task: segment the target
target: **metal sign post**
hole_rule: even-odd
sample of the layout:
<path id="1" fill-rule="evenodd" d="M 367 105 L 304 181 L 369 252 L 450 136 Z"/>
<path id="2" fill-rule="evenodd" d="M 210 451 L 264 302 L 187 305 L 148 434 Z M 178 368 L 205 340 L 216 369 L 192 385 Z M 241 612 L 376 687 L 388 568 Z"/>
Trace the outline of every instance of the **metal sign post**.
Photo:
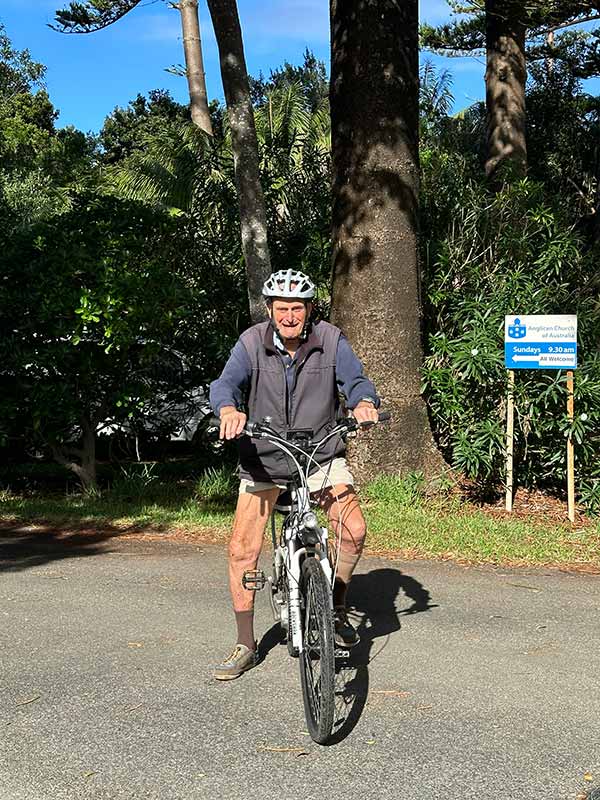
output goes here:
<path id="1" fill-rule="evenodd" d="M 508 388 L 506 450 L 507 454 L 506 467 L 506 509 L 511 512 L 514 487 L 513 443 L 514 439 L 514 369 L 567 369 L 567 411 L 570 422 L 574 419 L 574 370 L 577 366 L 577 315 L 520 315 L 505 317 L 505 365 L 508 370 Z M 575 510 L 574 450 L 572 438 L 570 435 L 567 442 L 567 468 L 568 514 L 570 520 L 574 522 Z"/>

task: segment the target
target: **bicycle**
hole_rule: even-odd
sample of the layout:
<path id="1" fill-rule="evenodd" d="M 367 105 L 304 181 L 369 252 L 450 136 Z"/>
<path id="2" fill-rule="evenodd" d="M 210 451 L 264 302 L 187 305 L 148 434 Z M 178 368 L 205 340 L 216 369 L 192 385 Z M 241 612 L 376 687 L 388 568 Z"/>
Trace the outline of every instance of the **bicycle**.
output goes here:
<path id="1" fill-rule="evenodd" d="M 242 584 L 246 589 L 257 591 L 267 586 L 275 621 L 279 621 L 285 634 L 290 655 L 299 658 L 301 683 L 306 721 L 311 738 L 322 745 L 331 736 L 334 720 L 335 659 L 349 656 L 348 650 L 335 647 L 332 592 L 335 575 L 335 565 L 330 558 L 328 530 L 321 526 L 312 507 L 316 502 L 311 500 L 307 482 L 311 465 L 317 464 L 315 457 L 319 449 L 333 436 L 347 437 L 362 427 L 368 427 L 374 423 L 359 424 L 350 416 L 340 422 L 319 441 L 313 442 L 311 430 L 287 430 L 284 435 L 272 429 L 270 417 L 260 422 L 247 422 L 244 432 L 250 437 L 268 440 L 286 454 L 291 464 L 289 485 L 279 497 L 271 516 L 271 533 L 273 548 L 272 574 L 266 577 L 262 570 L 249 570 L 244 573 Z M 279 538 L 277 534 L 276 511 L 284 515 Z M 379 421 L 389 420 L 389 412 L 380 412 Z"/>

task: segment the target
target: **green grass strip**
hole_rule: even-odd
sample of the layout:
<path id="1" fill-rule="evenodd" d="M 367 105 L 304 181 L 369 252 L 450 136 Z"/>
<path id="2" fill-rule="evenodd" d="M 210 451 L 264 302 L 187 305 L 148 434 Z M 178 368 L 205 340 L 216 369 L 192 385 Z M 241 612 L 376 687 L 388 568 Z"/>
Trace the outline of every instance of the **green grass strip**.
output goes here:
<path id="1" fill-rule="evenodd" d="M 585 522 L 581 527 L 487 513 L 448 497 L 426 497 L 417 481 L 386 476 L 372 483 L 360 493 L 369 531 L 367 543 L 369 550 L 423 558 L 448 559 L 474 563 L 571 566 L 600 571 L 600 523 Z M 48 495 L 19 496 L 8 492 L 0 492 L 0 519 L 6 522 L 12 520 L 27 524 L 41 522 L 59 525 L 63 530 L 69 526 L 82 527 L 141 528 L 149 531 L 168 532 L 175 529 L 203 535 L 208 529 L 215 538 L 226 538 L 232 522 L 235 497 L 231 485 L 220 477 L 216 480 L 195 487 L 171 486 L 162 491 L 160 485 L 142 489 L 133 497 L 106 494 L 95 497 Z"/>

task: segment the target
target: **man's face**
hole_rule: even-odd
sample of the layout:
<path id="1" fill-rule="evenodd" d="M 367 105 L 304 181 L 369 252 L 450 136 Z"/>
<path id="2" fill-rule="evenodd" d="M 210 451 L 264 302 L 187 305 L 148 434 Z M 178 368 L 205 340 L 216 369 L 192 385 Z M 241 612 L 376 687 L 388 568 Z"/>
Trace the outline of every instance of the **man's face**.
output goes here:
<path id="1" fill-rule="evenodd" d="M 310 313 L 312 306 L 310 303 L 305 303 L 299 300 L 280 300 L 274 299 L 269 308 L 269 314 L 283 340 L 290 340 L 299 338 L 304 327 L 307 317 Z"/>

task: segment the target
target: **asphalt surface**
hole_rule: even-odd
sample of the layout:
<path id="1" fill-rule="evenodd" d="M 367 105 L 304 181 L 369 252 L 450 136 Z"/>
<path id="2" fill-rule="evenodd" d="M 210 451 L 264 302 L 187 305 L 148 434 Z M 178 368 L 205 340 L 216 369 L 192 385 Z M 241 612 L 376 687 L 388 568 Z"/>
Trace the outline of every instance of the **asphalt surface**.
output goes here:
<path id="1" fill-rule="evenodd" d="M 600 783 L 599 607 L 600 577 L 552 572 L 460 567 L 448 564 L 363 559 L 351 593 L 363 641 L 338 679 L 336 742 L 327 748 L 314 744 L 305 731 L 297 663 L 276 640 L 265 592 L 257 598 L 258 630 L 263 634 L 264 662 L 239 680 L 224 684 L 213 681 L 210 666 L 226 654 L 234 641 L 226 583 L 226 550 L 221 546 L 160 541 L 82 539 L 66 547 L 29 533 L 0 534 L 0 800 L 73 800 L 235 798 L 404 798 L 412 800 L 491 798 L 574 800 Z"/>

